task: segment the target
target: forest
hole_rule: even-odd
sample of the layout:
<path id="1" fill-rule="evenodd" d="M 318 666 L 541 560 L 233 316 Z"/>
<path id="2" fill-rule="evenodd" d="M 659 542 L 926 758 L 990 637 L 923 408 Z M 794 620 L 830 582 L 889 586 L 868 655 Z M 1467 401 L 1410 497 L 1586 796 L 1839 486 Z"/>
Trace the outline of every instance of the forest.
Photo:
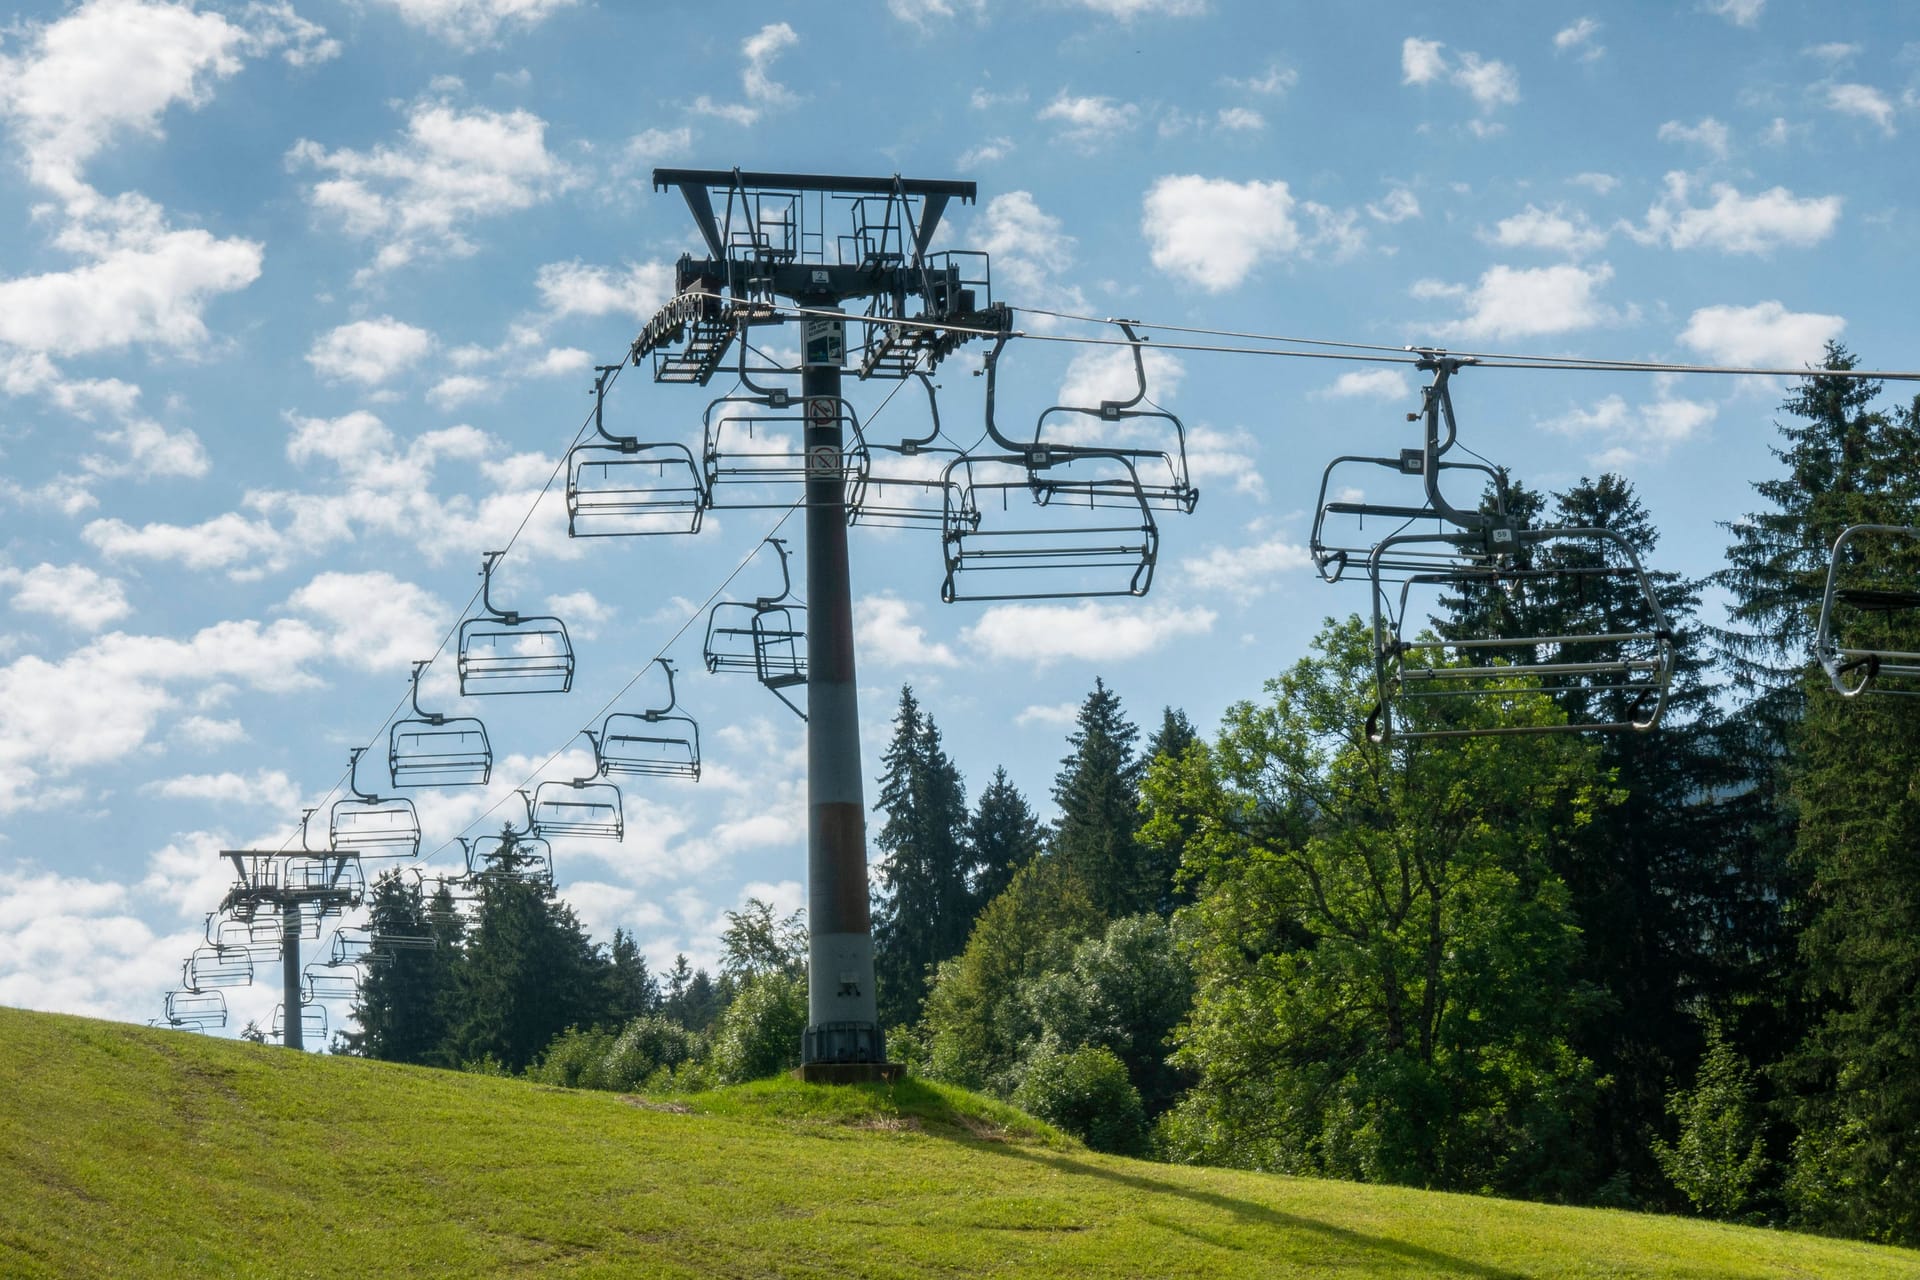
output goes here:
<path id="1" fill-rule="evenodd" d="M 1755 482 L 1753 510 L 1728 525 L 1725 566 L 1705 580 L 1655 579 L 1680 654 L 1665 718 L 1656 732 L 1368 740 L 1373 631 L 1358 618 L 1329 619 L 1309 653 L 1232 707 L 1210 735 L 1173 707 L 1140 718 L 1100 679 L 1086 695 L 1051 788 L 1051 823 L 1002 768 L 972 795 L 927 705 L 901 689 L 870 823 L 879 996 L 889 1055 L 916 1073 L 1000 1096 L 1106 1150 L 1158 1159 L 1685 1214 L 1920 1245 L 1920 710 L 1906 697 L 1841 697 L 1808 656 L 1834 539 L 1855 524 L 1920 525 L 1920 399 L 1885 409 L 1878 385 L 1813 371 L 1781 404 L 1774 473 Z M 390 876 L 369 894 L 375 935 L 421 939 L 370 964 L 345 1052 L 582 1087 L 669 1093 L 758 1078 L 796 1064 L 806 1014 L 804 921 L 756 900 L 730 915 L 720 970 L 651 972 L 629 934 L 598 945 L 506 836 L 469 902 Z M 1579 589 L 1449 596 L 1432 629 L 1546 635 L 1647 626 L 1643 601 L 1600 580 Z M 1556 493 L 1513 492 L 1532 525 L 1611 529 L 1647 555 L 1660 533 L 1624 479 L 1604 474 Z M 1517 680 L 1504 702 L 1430 713 L 1548 727 L 1570 710 Z M 1887 634 L 1915 650 L 1911 605 L 1885 611 Z M 1830 344 L 1824 371 L 1853 370 L 1854 355 Z M 1911 583 L 1920 563 L 1888 566 Z"/>

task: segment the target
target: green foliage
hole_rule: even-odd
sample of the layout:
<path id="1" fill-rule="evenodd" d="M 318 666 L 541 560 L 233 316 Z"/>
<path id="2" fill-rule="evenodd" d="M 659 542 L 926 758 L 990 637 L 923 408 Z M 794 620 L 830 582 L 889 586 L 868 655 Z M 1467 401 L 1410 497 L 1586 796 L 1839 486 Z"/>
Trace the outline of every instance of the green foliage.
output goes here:
<path id="1" fill-rule="evenodd" d="M 1074 868 L 1058 856 L 1046 855 L 1031 861 L 1016 872 L 1007 890 L 981 910 L 961 955 L 941 965 L 925 1007 L 924 1023 L 930 1040 L 928 1074 L 940 1080 L 1005 1096 L 1014 1086 L 1021 1057 L 1040 1030 L 1022 996 L 1023 983 L 1067 962 L 1076 943 L 1102 926 L 1101 915 Z"/>
<path id="2" fill-rule="evenodd" d="M 882 1023 L 911 1021 L 919 1015 L 931 967 L 956 954 L 964 944 L 974 914 L 973 855 L 967 844 L 968 815 L 961 775 L 944 750 L 938 728 L 913 697 L 910 687 L 903 686 L 892 740 L 886 752 L 876 808 L 887 815 L 873 842 L 883 853 L 876 870 L 879 892 L 873 923 L 878 1005 Z"/>
<path id="3" fill-rule="evenodd" d="M 808 940 L 803 910 L 796 910 L 783 918 L 776 920 L 772 903 L 751 897 L 743 910 L 725 912 L 728 924 L 721 936 L 723 973 L 737 982 L 768 974 L 800 975 L 805 972 Z"/>
<path id="4" fill-rule="evenodd" d="M 705 1077 L 697 1070 L 706 1048 L 702 1038 L 657 1014 L 634 1018 L 619 1032 L 570 1028 L 550 1044 L 540 1061 L 526 1071 L 529 1079 L 561 1087 L 631 1092 L 645 1089 L 656 1092 L 683 1092 L 706 1087 Z"/>
<path id="5" fill-rule="evenodd" d="M 1016 872 L 1041 852 L 1045 842 L 1045 830 L 1019 790 L 1010 782 L 1004 768 L 1000 766 L 981 793 L 967 827 L 966 840 L 973 856 L 974 870 L 970 890 L 974 904 L 974 913 L 1005 891 Z"/>
<path id="6" fill-rule="evenodd" d="M 1542 1196 L 1578 1195 L 1588 1183 L 1582 1130 L 1597 1084 L 1592 1066 L 1567 1040 L 1584 993 L 1570 978 L 1579 943 L 1564 886 L 1549 867 L 1554 844 L 1613 798 L 1596 773 L 1590 748 L 1569 737 L 1482 737 L 1375 749 L 1361 732 L 1371 668 L 1369 631 L 1356 618 L 1323 631 L 1312 656 L 1269 685 L 1270 704 L 1233 706 L 1216 745 L 1155 762 L 1146 787 L 1155 822 L 1192 822 L 1186 862 L 1198 899 L 1180 915 L 1191 935 L 1198 994 L 1176 1061 L 1196 1071 L 1198 1081 L 1164 1129 L 1177 1155 L 1253 1167 Z M 1551 723 L 1554 708 L 1516 683 L 1502 719 Z M 1455 708 L 1433 714 L 1494 715 L 1494 709 Z"/>
<path id="7" fill-rule="evenodd" d="M 346 1035 L 349 1052 L 391 1061 L 447 1066 L 459 1060 L 448 1040 L 458 1013 L 456 987 L 463 930 L 450 895 L 443 885 L 431 901 L 425 900 L 420 886 L 391 871 L 377 878 L 369 896 L 369 925 L 379 962 L 366 966 L 354 1011 L 361 1030 Z M 377 940 L 384 937 L 428 938 L 437 940 L 433 948 L 382 948 Z"/>
<path id="8" fill-rule="evenodd" d="M 1678 1128 L 1678 1142 L 1655 1141 L 1654 1152 L 1664 1172 L 1700 1213 L 1716 1218 L 1738 1219 L 1749 1207 L 1768 1164 L 1753 1072 L 1747 1062 L 1724 1038 L 1718 1029 L 1710 1026 L 1694 1089 L 1671 1093 L 1666 1107 Z"/>
<path id="9" fill-rule="evenodd" d="M 584 1031 L 577 1028 L 568 1028 L 548 1046 L 541 1059 L 527 1069 L 527 1077 L 538 1082 L 559 1087 L 600 1089 L 614 1087 L 605 1082 L 604 1064 L 614 1041 L 614 1034 L 597 1028 Z"/>
<path id="10" fill-rule="evenodd" d="M 808 1001 L 804 979 L 780 973 L 764 973 L 746 979 L 720 1019 L 713 1038 L 711 1064 L 715 1080 L 722 1084 L 736 1084 L 775 1075 L 799 1065 L 802 1037 L 808 1022 Z"/>
<path id="11" fill-rule="evenodd" d="M 1146 1151 L 1148 1132 L 1141 1099 L 1129 1079 L 1126 1066 L 1106 1046 L 1091 1046 L 1063 1052 L 1049 1045 L 1040 1048 L 1026 1064 L 1024 1075 L 1012 1098 L 1015 1105 L 1042 1120 L 1082 1139 L 1094 1150 L 1126 1155 L 1141 1155 Z"/>
<path id="12" fill-rule="evenodd" d="M 1052 793 L 1060 812 L 1052 833 L 1051 853 L 1071 867 L 1102 916 L 1109 919 L 1154 909 L 1171 886 L 1163 882 L 1162 868 L 1145 855 L 1136 838 L 1139 827 L 1139 785 L 1146 761 L 1134 751 L 1139 730 L 1125 719 L 1118 696 L 1099 680 L 1081 705 L 1075 732 L 1068 737 L 1073 752 L 1063 759 Z"/>
<path id="13" fill-rule="evenodd" d="M 1022 983 L 1020 995 L 1040 1042 L 1068 1050 L 1095 1047 L 1107 1049 L 1121 1062 L 1147 1115 L 1156 1115 L 1171 1105 L 1185 1080 L 1169 1061 L 1169 1035 L 1190 1009 L 1194 988 L 1191 970 L 1166 921 L 1150 913 L 1114 920 L 1102 935 L 1080 942 L 1064 967 L 1047 971 Z"/>

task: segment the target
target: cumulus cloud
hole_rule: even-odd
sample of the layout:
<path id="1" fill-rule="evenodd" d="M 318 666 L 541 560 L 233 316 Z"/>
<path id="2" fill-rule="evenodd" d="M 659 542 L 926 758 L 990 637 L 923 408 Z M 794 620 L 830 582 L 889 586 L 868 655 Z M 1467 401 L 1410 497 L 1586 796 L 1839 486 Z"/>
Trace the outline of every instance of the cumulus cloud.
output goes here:
<path id="1" fill-rule="evenodd" d="M 788 23 L 780 22 L 766 25 L 744 39 L 741 45 L 743 64 L 741 80 L 745 103 L 719 102 L 707 95 L 700 95 L 689 107 L 694 113 L 721 119 L 743 126 L 755 125 L 767 109 L 791 106 L 799 100 L 786 86 L 773 78 L 773 65 L 785 51 L 799 42 L 799 36 Z"/>
<path id="2" fill-rule="evenodd" d="M 1144 197 L 1142 227 L 1155 267 L 1215 294 L 1237 287 L 1263 260 L 1299 252 L 1304 240 L 1294 216 L 1295 202 L 1285 181 L 1239 183 L 1193 175 L 1159 178 Z"/>
<path id="3" fill-rule="evenodd" d="M 368 386 L 381 384 L 424 358 L 435 346 L 434 336 L 426 330 L 386 316 L 344 324 L 318 337 L 305 359 L 320 376 L 335 380 L 349 380 Z"/>
<path id="4" fill-rule="evenodd" d="M 1691 126 L 1676 120 L 1665 121 L 1658 129 L 1657 136 L 1660 141 L 1668 141 L 1698 146 L 1717 159 L 1725 159 L 1729 152 L 1730 135 L 1727 125 L 1709 115 Z"/>
<path id="5" fill-rule="evenodd" d="M 1715 362 L 1746 366 L 1793 368 L 1819 364 L 1827 341 L 1837 339 L 1847 326 L 1843 316 L 1792 312 L 1775 299 L 1748 306 L 1723 305 L 1700 308 L 1693 312 L 1679 341 Z"/>
<path id="6" fill-rule="evenodd" d="M 956 160 L 956 167 L 962 170 L 969 170 L 995 163 L 1003 159 L 1016 148 L 1011 137 L 1001 135 L 987 139 L 962 153 Z"/>
<path id="7" fill-rule="evenodd" d="M 1609 395 L 1589 409 L 1577 408 L 1542 423 L 1547 429 L 1566 436 L 1593 440 L 1597 447 L 1589 456 L 1590 465 L 1607 471 L 1663 459 L 1678 445 L 1694 440 L 1717 415 L 1717 404 L 1673 395 L 1670 387 L 1662 387 L 1655 399 L 1630 406 L 1621 395 Z"/>
<path id="8" fill-rule="evenodd" d="M 1565 254 L 1577 258 L 1595 252 L 1605 245 L 1607 232 L 1593 226 L 1579 210 L 1570 213 L 1557 204 L 1544 210 L 1530 203 L 1522 211 L 1498 222 L 1490 235 L 1483 233 L 1482 238 L 1502 247 L 1535 249 Z"/>
<path id="9" fill-rule="evenodd" d="M 919 607 L 891 596 L 870 596 L 860 600 L 854 609 L 856 642 L 861 652 L 884 665 L 899 667 L 956 666 L 960 660 L 946 644 L 929 639 L 926 628 L 914 620 Z"/>
<path id="10" fill-rule="evenodd" d="M 284 607 L 314 620 L 326 642 L 329 657 L 367 671 L 408 671 L 413 660 L 437 650 L 452 616 L 446 605 L 425 589 L 383 571 L 356 573 L 330 571 L 321 573 L 289 596 Z"/>
<path id="11" fill-rule="evenodd" d="M 1209 632 L 1218 615 L 1212 610 L 1163 604 L 1125 605 L 1087 601 L 1076 605 L 1054 604 L 1039 605 L 1007 604 L 991 606 L 963 634 L 966 642 L 991 661 L 1025 661 L 1042 668 L 1067 660 L 1094 662 L 1124 661 L 1150 654 L 1181 637 Z"/>
<path id="12" fill-rule="evenodd" d="M 1311 562 L 1307 549 L 1277 536 L 1241 547 L 1211 546 L 1200 555 L 1183 557 L 1179 564 L 1183 585 L 1205 591 L 1222 592 L 1248 599 L 1263 593 L 1283 577 L 1308 567 Z"/>
<path id="13" fill-rule="evenodd" d="M 1606 49 L 1594 39 L 1602 25 L 1592 17 L 1583 17 L 1556 32 L 1552 43 L 1557 54 L 1575 54 L 1583 61 L 1594 61 L 1604 56 Z"/>
<path id="14" fill-rule="evenodd" d="M 1501 61 L 1484 58 L 1475 52 L 1461 51 L 1450 63 L 1443 42 L 1409 37 L 1402 41 L 1402 84 L 1421 86 L 1443 81 L 1467 93 L 1483 116 L 1501 107 L 1517 104 L 1520 100 L 1518 76 L 1512 67 Z"/>
<path id="15" fill-rule="evenodd" d="M 213 774 L 190 774 L 155 780 L 142 785 L 142 793 L 169 799 L 203 801 L 223 807 L 239 806 L 262 807 L 285 813 L 301 808 L 303 791 L 285 771 L 257 769 L 246 775 L 230 771 Z"/>
<path id="16" fill-rule="evenodd" d="M 1411 393 L 1405 374 L 1398 369 L 1374 368 L 1343 373 L 1330 385 L 1313 394 L 1325 398 L 1403 399 Z"/>
<path id="17" fill-rule="evenodd" d="M 1766 0 L 1703 0 L 1703 9 L 1739 26 L 1754 26 L 1764 10 Z"/>
<path id="18" fill-rule="evenodd" d="M 628 263 L 617 269 L 576 260 L 545 264 L 537 270 L 535 283 L 547 315 L 558 318 L 575 315 L 594 317 L 620 313 L 642 321 L 650 317 L 673 295 L 674 281 L 672 266 L 664 262 Z"/>
<path id="19" fill-rule="evenodd" d="M 1063 89 L 1038 115 L 1038 120 L 1059 124 L 1061 139 L 1078 146 L 1092 148 L 1111 141 L 1135 127 L 1140 109 L 1132 103 L 1119 102 L 1106 96 L 1074 96 Z"/>
<path id="20" fill-rule="evenodd" d="M 122 582 L 79 564 L 57 565 L 43 562 L 27 570 L 0 566 L 0 586 L 11 590 L 10 604 L 14 610 L 51 617 L 80 630 L 95 631 L 132 613 Z"/>
<path id="21" fill-rule="evenodd" d="M 475 222 L 533 207 L 575 183 L 577 175 L 546 148 L 546 121 L 527 111 L 464 110 L 447 101 L 429 100 L 412 104 L 402 138 L 363 151 L 346 148 L 330 150 L 311 139 L 299 139 L 286 155 L 289 167 L 322 175 L 306 191 L 315 213 L 339 225 L 347 234 L 379 243 L 374 263 L 362 275 L 393 269 L 422 256 L 471 254 L 477 248 L 466 233 Z"/>
<path id="22" fill-rule="evenodd" d="M 429 32 L 462 49 L 473 49 L 494 44 L 508 31 L 530 29 L 554 14 L 573 5 L 576 0 L 374 0 L 379 4 L 395 11 L 406 24 Z"/>
<path id="23" fill-rule="evenodd" d="M 1867 120 L 1879 128 L 1886 136 L 1893 136 L 1896 131 L 1894 125 L 1895 108 L 1893 103 L 1883 92 L 1869 85 L 1853 83 L 1827 85 L 1826 106 L 1833 111 Z"/>
<path id="24" fill-rule="evenodd" d="M 1621 314 L 1599 301 L 1598 292 L 1612 277 L 1612 268 L 1604 263 L 1589 267 L 1567 264 L 1529 270 L 1497 265 L 1484 272 L 1472 288 L 1433 280 L 1416 281 L 1411 292 L 1416 299 L 1457 298 L 1465 303 L 1466 313 L 1461 319 L 1438 326 L 1441 337 L 1510 338 L 1556 334 L 1619 321 Z"/>
<path id="25" fill-rule="evenodd" d="M 1710 188 L 1711 203 L 1700 205 L 1693 204 L 1693 184 L 1684 172 L 1668 173 L 1663 196 L 1648 209 L 1644 225 L 1621 224 L 1624 231 L 1641 243 L 1681 249 L 1711 249 L 1726 253 L 1767 254 L 1780 247 L 1809 247 L 1829 237 L 1839 220 L 1842 204 L 1840 195 L 1801 198 L 1779 185 L 1749 197 L 1729 183 L 1715 183 Z"/>
<path id="26" fill-rule="evenodd" d="M 1368 203 L 1365 207 L 1367 214 L 1376 220 L 1390 225 L 1420 216 L 1421 210 L 1417 197 L 1406 187 L 1396 187 L 1389 190 L 1386 196 L 1376 203 Z"/>

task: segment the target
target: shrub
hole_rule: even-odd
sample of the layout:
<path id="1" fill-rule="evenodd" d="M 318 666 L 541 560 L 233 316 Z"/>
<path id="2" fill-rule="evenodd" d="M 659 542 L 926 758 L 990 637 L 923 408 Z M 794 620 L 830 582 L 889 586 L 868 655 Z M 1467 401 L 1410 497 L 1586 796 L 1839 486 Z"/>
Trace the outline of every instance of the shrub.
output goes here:
<path id="1" fill-rule="evenodd" d="M 722 1016 L 715 1032 L 710 1062 L 717 1084 L 736 1084 L 771 1076 L 799 1065 L 802 1037 L 807 1024 L 808 1010 L 805 979 L 779 973 L 762 973 L 748 978 Z"/>
<path id="2" fill-rule="evenodd" d="M 1029 1061 L 1023 1078 L 1013 1095 L 1014 1103 L 1030 1114 L 1076 1136 L 1094 1150 L 1125 1155 L 1142 1155 L 1147 1150 L 1147 1129 L 1142 1102 L 1119 1058 L 1108 1047 L 1094 1046 L 1061 1053 L 1049 1043 L 1036 1051 Z"/>

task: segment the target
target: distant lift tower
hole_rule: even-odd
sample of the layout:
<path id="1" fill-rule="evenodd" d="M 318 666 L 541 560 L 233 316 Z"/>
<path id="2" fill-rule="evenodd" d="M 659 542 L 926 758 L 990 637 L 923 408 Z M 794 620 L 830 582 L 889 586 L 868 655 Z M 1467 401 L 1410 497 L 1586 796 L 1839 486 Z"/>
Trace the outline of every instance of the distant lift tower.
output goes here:
<path id="1" fill-rule="evenodd" d="M 360 906 L 364 898 L 365 882 L 357 853 L 223 850 L 220 855 L 232 863 L 237 877 L 218 907 L 221 914 L 251 926 L 267 925 L 278 919 L 283 970 L 282 1041 L 287 1048 L 303 1049 L 305 1024 L 300 946 L 303 931 L 317 938 L 320 920 Z"/>
<path id="2" fill-rule="evenodd" d="M 803 313 L 801 394 L 804 404 L 807 624 L 809 1023 L 803 1040 L 803 1077 L 823 1080 L 871 1079 L 887 1073 L 883 1033 L 877 1024 L 850 592 L 842 369 L 850 356 L 842 303 L 865 299 L 866 331 L 859 342 L 859 376 L 900 377 L 916 364 L 932 364 L 983 323 L 967 275 L 980 254 L 929 252 L 933 235 L 950 200 L 974 201 L 974 183 L 707 170 L 656 169 L 654 189 L 680 191 L 704 241 L 707 257 L 682 256 L 677 265 L 676 296 L 646 326 L 632 348 L 635 363 L 653 357 L 656 381 L 705 385 L 750 326 L 780 322 L 779 300 L 788 300 Z M 830 209 L 846 232 L 830 236 L 825 227 Z M 784 410 L 786 391 L 775 389 L 769 407 Z"/>

